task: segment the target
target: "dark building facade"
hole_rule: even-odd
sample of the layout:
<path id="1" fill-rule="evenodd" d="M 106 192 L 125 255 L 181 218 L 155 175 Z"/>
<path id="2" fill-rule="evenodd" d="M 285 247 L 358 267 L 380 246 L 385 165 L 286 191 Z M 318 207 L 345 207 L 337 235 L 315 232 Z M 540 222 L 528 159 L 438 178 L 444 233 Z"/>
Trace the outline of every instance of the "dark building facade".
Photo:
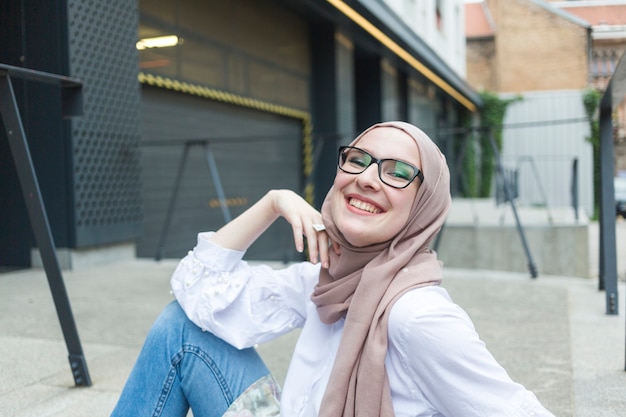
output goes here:
<path id="1" fill-rule="evenodd" d="M 146 0 L 80 1 L 8 0 L 2 4 L 0 59 L 1 63 L 78 77 L 83 83 L 84 116 L 69 121 L 61 119 L 56 90 L 16 81 L 16 91 L 56 245 L 71 252 L 83 252 L 132 243 L 137 257 L 180 257 L 194 245 L 197 231 L 215 229 L 247 208 L 271 188 L 288 188 L 299 192 L 318 208 L 334 177 L 336 149 L 372 123 L 383 120 L 405 120 L 417 124 L 437 141 L 453 166 L 455 149 L 452 138 L 438 133 L 459 125 L 464 115 L 475 112 L 480 103 L 478 95 L 380 1 L 296 0 Z M 0 221 L 0 266 L 29 266 L 33 239 L 3 128 L 0 137 L 1 212 Z M 248 259 L 296 260 L 287 223 L 279 221 L 247 254 Z"/>
<path id="2" fill-rule="evenodd" d="M 134 2 L 117 0 L 107 2 L 91 1 L 10 1 L 2 2 L 0 32 L 0 63 L 80 78 L 83 84 L 84 115 L 75 119 L 63 120 L 60 113 L 59 92 L 53 87 L 17 80 L 13 81 L 16 96 L 55 243 L 58 248 L 79 248 L 100 247 L 135 239 L 141 235 L 142 221 L 140 162 L 140 88 L 137 82 L 137 52 L 135 48 L 138 8 Z M 0 265 L 15 266 L 29 266 L 31 261 L 31 248 L 34 244 L 31 229 L 3 127 L 0 134 L 1 217 L 0 224 Z"/>

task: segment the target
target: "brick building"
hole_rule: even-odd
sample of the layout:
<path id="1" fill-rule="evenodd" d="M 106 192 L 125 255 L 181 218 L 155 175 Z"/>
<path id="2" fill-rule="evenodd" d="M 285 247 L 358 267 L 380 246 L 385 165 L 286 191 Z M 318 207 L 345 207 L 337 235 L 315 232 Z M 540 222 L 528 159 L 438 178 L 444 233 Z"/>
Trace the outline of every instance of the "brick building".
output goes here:
<path id="1" fill-rule="evenodd" d="M 588 140 L 589 128 L 583 103 L 583 95 L 590 82 L 589 61 L 592 41 L 590 23 L 542 0 L 485 0 L 468 2 L 465 9 L 466 22 L 467 78 L 470 85 L 480 91 L 485 90 L 498 93 L 503 99 L 521 96 L 522 100 L 509 105 L 504 123 L 503 142 L 501 153 L 503 164 L 518 174 L 519 205 L 557 207 L 582 206 L 589 215 L 593 212 L 593 152 Z"/>
<path id="2" fill-rule="evenodd" d="M 589 73 L 591 85 L 599 90 L 604 91 L 621 57 L 626 49 L 626 0 L 597 0 L 595 1 L 551 1 L 551 5 L 584 20 L 590 24 L 592 41 Z"/>
<path id="3" fill-rule="evenodd" d="M 467 80 L 474 88 L 502 93 L 522 93 L 536 91 L 580 90 L 590 88 L 603 92 L 626 48 L 626 0 L 556 1 L 526 0 L 486 0 L 466 4 L 467 66 Z M 622 105 L 616 112 L 615 172 L 626 171 L 626 111 Z"/>
<path id="4" fill-rule="evenodd" d="M 590 85 L 599 91 L 604 91 L 626 49 L 626 0 L 596 0 L 594 1 L 557 1 L 551 2 L 552 5 L 571 14 L 583 19 L 591 25 L 592 31 L 592 42 L 589 73 Z M 623 102 L 616 110 L 615 122 L 616 126 L 615 147 L 615 167 L 617 175 L 626 175 L 626 107 Z"/>
<path id="5" fill-rule="evenodd" d="M 587 22 L 580 18 L 555 8 L 549 8 L 545 2 L 530 0 L 487 0 L 483 2 L 466 4 L 467 64 L 468 81 L 474 88 L 500 92 L 513 92 L 576 89 L 584 89 L 588 84 L 588 52 L 590 45 L 590 28 Z"/>
<path id="6" fill-rule="evenodd" d="M 479 90 L 497 91 L 497 84 L 495 74 L 495 36 L 496 32 L 495 23 L 488 7 L 485 2 L 479 2 L 475 3 L 468 3 L 465 8 L 466 24 L 466 41 L 467 79 L 470 84 Z"/>

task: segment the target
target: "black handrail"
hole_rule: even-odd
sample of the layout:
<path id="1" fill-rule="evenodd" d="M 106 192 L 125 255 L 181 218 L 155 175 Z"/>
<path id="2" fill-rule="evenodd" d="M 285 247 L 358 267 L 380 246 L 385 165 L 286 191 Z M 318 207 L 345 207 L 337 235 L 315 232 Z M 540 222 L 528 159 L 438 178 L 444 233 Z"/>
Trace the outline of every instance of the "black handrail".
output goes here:
<path id="1" fill-rule="evenodd" d="M 69 355 L 69 361 L 76 386 L 91 386 L 92 384 L 60 268 L 47 216 L 29 149 L 12 85 L 11 77 L 20 78 L 26 80 L 61 86 L 61 96 L 62 114 L 64 118 L 82 114 L 82 83 L 78 80 L 63 76 L 0 64 L 0 115 L 3 121 L 35 238 L 40 251 L 42 260 Z"/>

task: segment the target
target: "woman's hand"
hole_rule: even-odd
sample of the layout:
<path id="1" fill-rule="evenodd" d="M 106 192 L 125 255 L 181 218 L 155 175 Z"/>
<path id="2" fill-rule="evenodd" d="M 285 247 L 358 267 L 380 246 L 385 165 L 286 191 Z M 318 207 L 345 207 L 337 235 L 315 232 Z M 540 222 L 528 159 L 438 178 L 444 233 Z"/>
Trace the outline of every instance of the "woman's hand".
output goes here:
<path id="1" fill-rule="evenodd" d="M 295 245 L 297 252 L 303 252 L 304 248 L 304 237 L 306 237 L 308 246 L 309 258 L 310 262 L 315 263 L 319 260 L 324 268 L 329 268 L 329 256 L 328 256 L 330 241 L 326 231 L 318 227 L 323 225 L 321 213 L 300 196 L 291 190 L 272 190 L 267 194 L 271 199 L 274 212 L 279 216 L 283 217 L 292 227 Z"/>
<path id="2" fill-rule="evenodd" d="M 319 231 L 315 229 L 313 225 L 322 225 L 322 215 L 294 191 L 286 190 L 272 190 L 240 215 L 221 228 L 210 239 L 223 247 L 241 251 L 245 250 L 279 217 L 283 217 L 292 225 L 296 249 L 302 253 L 304 249 L 304 236 L 307 240 L 309 253 L 309 260 L 313 263 L 321 262 L 323 267 L 328 268 L 329 264 L 329 258 L 328 254 L 330 242 L 327 234 L 324 230 Z"/>

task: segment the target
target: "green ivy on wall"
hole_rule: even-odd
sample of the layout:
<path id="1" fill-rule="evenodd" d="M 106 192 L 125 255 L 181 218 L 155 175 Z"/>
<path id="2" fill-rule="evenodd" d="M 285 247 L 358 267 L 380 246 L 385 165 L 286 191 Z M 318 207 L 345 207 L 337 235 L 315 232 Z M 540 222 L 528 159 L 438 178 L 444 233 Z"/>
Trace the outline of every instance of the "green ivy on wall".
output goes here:
<path id="1" fill-rule="evenodd" d="M 467 134 L 459 140 L 466 141 L 462 164 L 462 183 L 461 192 L 464 197 L 473 198 L 486 198 L 491 196 L 493 179 L 496 169 L 496 162 L 494 150 L 490 142 L 489 135 L 493 135 L 498 151 L 502 150 L 503 123 L 508 105 L 513 102 L 521 100 L 521 96 L 505 99 L 500 98 L 495 92 L 484 91 L 480 93 L 483 104 L 480 110 L 480 128 L 477 135 L 471 125 L 472 121 L 471 115 L 466 115 L 463 124 Z"/>
<path id="2" fill-rule="evenodd" d="M 505 99 L 500 98 L 495 92 L 483 91 L 480 95 L 482 99 L 483 103 L 480 114 L 481 127 L 480 144 L 481 149 L 480 170 L 480 181 L 478 189 L 478 196 L 482 198 L 490 197 L 494 174 L 496 169 L 496 165 L 495 154 L 490 142 L 489 135 L 491 133 L 495 141 L 498 152 L 502 150 L 503 123 L 506 113 L 507 107 L 513 102 L 521 100 L 521 96 L 517 96 L 513 98 Z"/>

